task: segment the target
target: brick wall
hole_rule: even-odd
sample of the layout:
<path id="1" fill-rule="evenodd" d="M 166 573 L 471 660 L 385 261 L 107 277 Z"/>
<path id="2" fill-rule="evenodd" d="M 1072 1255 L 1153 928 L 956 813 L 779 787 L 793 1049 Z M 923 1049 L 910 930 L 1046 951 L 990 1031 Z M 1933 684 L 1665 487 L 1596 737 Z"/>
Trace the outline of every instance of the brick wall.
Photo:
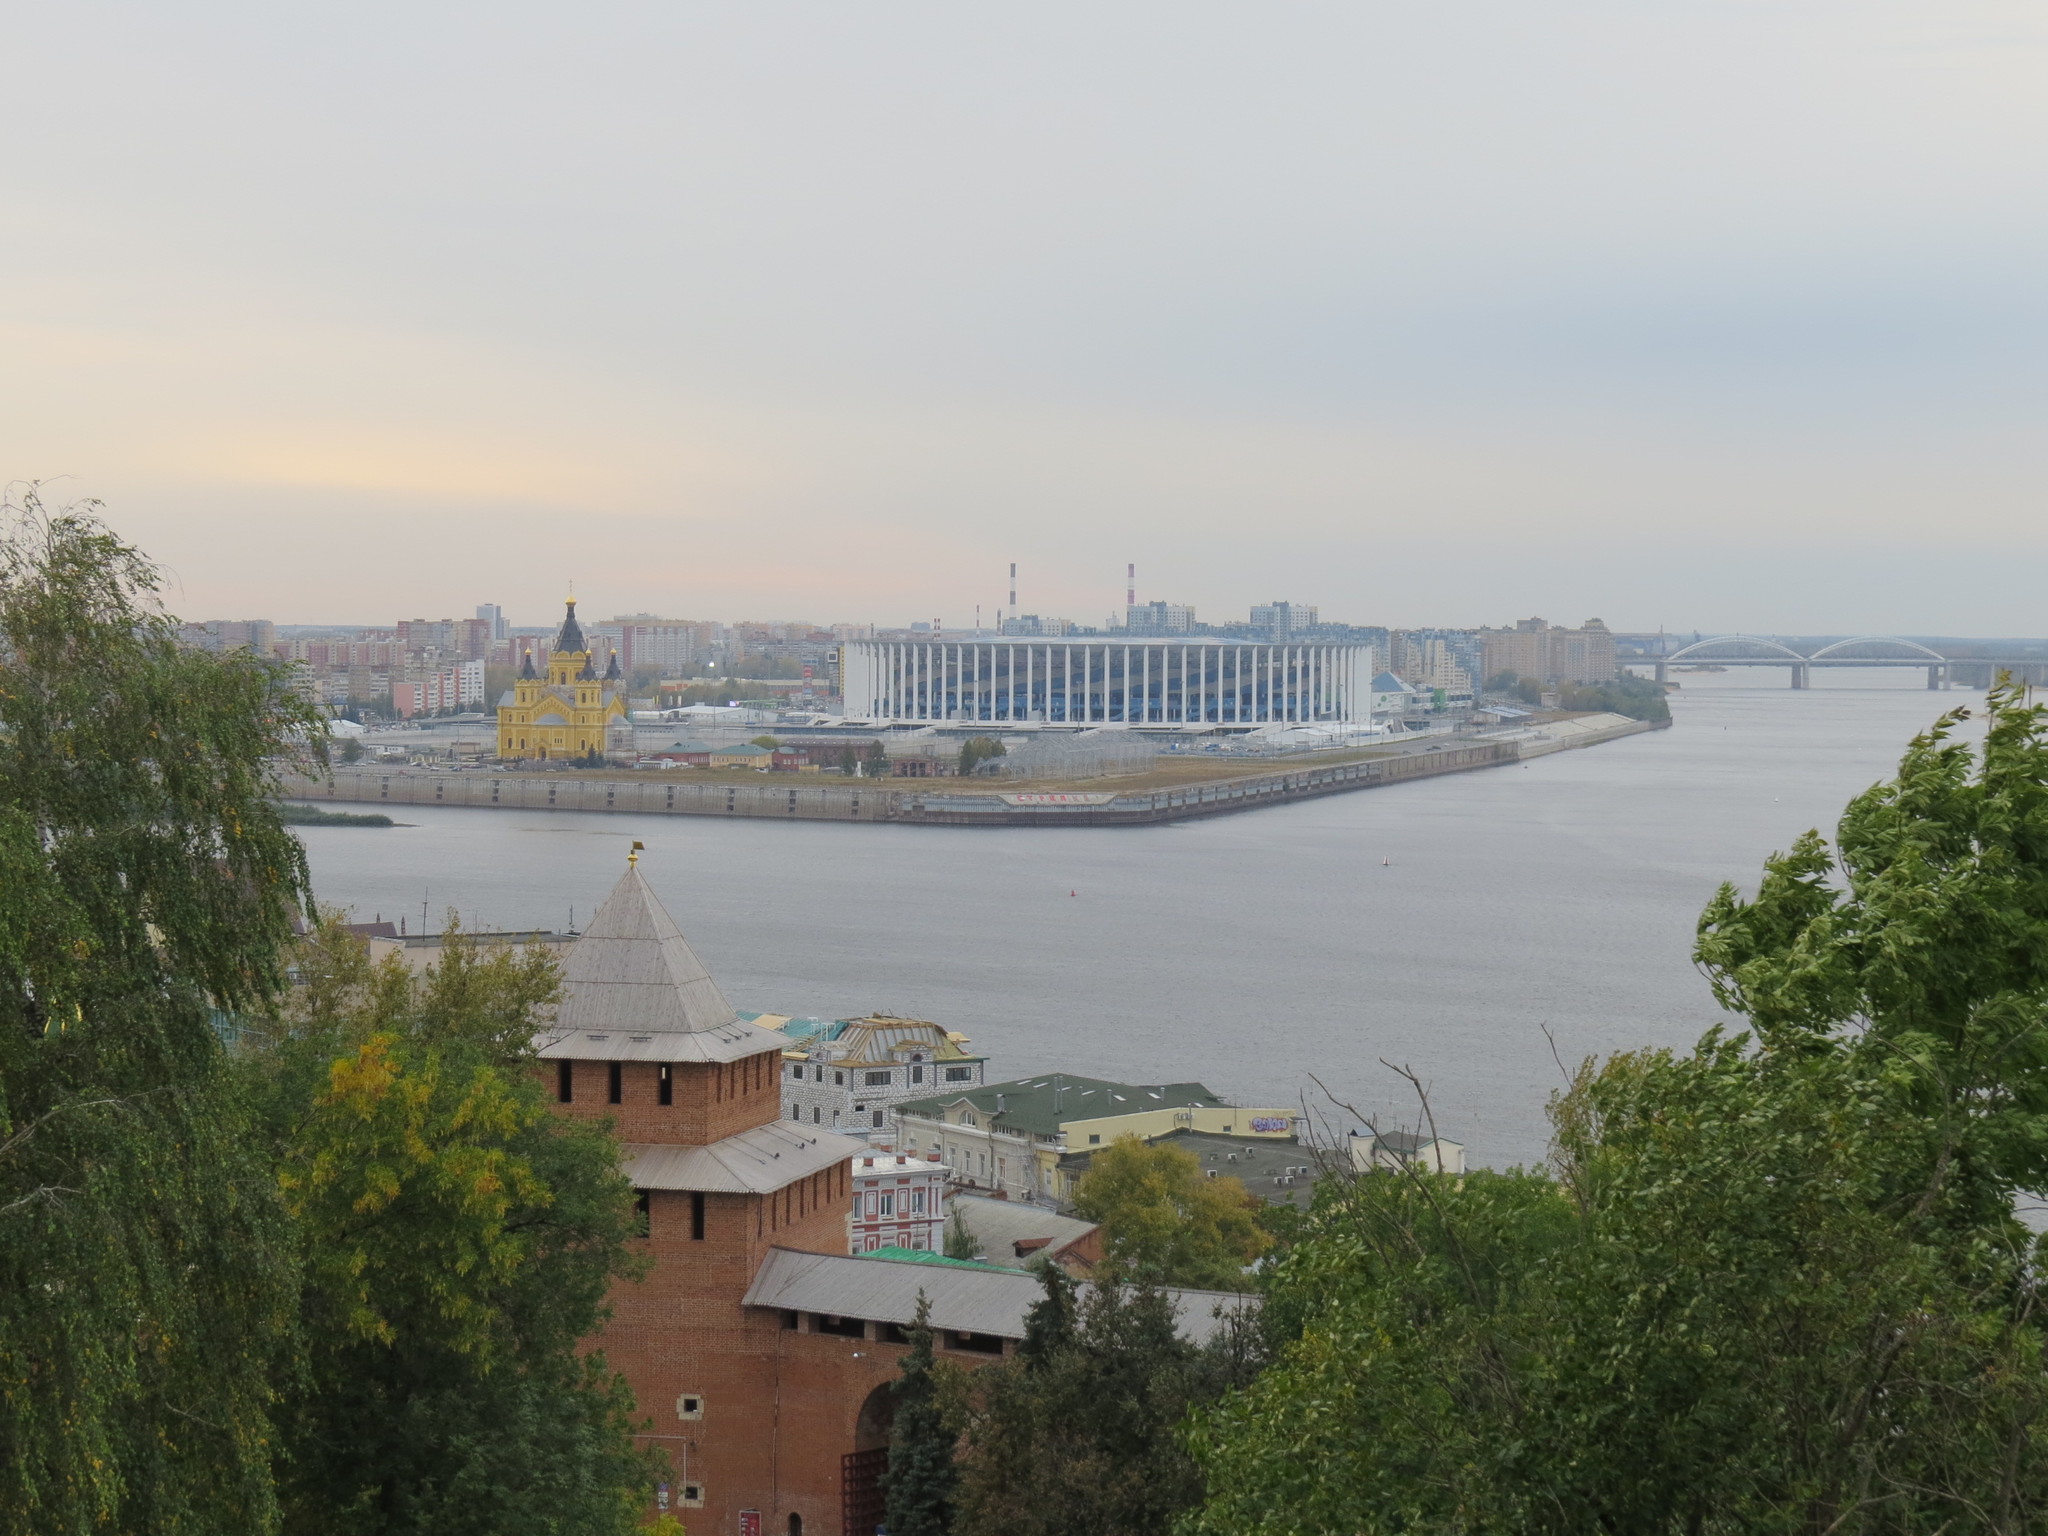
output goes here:
<path id="1" fill-rule="evenodd" d="M 706 1194 L 703 1239 L 695 1238 L 693 1196 L 687 1192 L 649 1192 L 649 1236 L 638 1245 L 654 1262 L 644 1280 L 614 1288 L 611 1319 L 595 1344 L 628 1379 L 656 1445 L 669 1453 L 676 1498 L 685 1481 L 702 1485 L 704 1506 L 679 1512 L 692 1534 L 737 1532 L 740 1508 L 762 1509 L 766 1530 L 784 1533 L 790 1512 L 802 1515 L 805 1533 L 839 1531 L 840 1457 L 855 1448 L 855 1424 L 869 1391 L 896 1376 L 901 1347 L 786 1329 L 780 1312 L 747 1312 L 738 1303 L 771 1246 L 843 1254 L 850 1193 L 845 1165 L 837 1165 L 769 1195 Z M 698 1399 L 697 1417 L 682 1418 L 677 1405 L 686 1395 Z"/>
<path id="2" fill-rule="evenodd" d="M 780 1117 L 780 1050 L 772 1050 L 724 1065 L 685 1063 L 672 1066 L 672 1105 L 660 1104 L 660 1064 L 632 1061 L 617 1063 L 621 1096 L 616 1104 L 610 1099 L 611 1062 L 578 1059 L 572 1063 L 573 1099 L 559 1108 L 580 1118 L 613 1120 L 622 1141 L 706 1145 Z M 558 1091 L 560 1063 L 549 1059 L 537 1068 L 551 1097 Z"/>
<path id="3" fill-rule="evenodd" d="M 794 1513 L 807 1536 L 839 1536 L 842 1458 L 876 1440 L 873 1417 L 862 1439 L 862 1412 L 877 1389 L 897 1379 L 904 1346 L 883 1341 L 871 1325 L 857 1339 L 813 1331 L 813 1318 L 742 1308 L 741 1299 L 772 1247 L 843 1255 L 852 1197 L 850 1169 L 842 1162 L 767 1194 L 702 1193 L 702 1237 L 697 1236 L 699 1197 L 687 1191 L 647 1191 L 648 1235 L 635 1244 L 652 1263 L 642 1280 L 614 1285 L 610 1319 L 592 1343 L 628 1379 L 650 1443 L 668 1455 L 672 1509 L 694 1536 L 736 1536 L 741 1509 L 760 1510 L 764 1532 L 784 1536 Z M 580 1118 L 613 1119 L 625 1141 L 702 1145 L 779 1118 L 780 1052 L 771 1050 L 723 1067 L 676 1065 L 671 1105 L 659 1104 L 659 1068 L 652 1063 L 620 1062 L 620 1103 L 609 1101 L 610 1062 L 584 1060 L 573 1063 L 574 1098 L 557 1109 Z M 679 1506 L 686 1483 L 702 1488 L 701 1506 Z M 547 1060 L 539 1066 L 552 1098 L 559 1064 Z"/>

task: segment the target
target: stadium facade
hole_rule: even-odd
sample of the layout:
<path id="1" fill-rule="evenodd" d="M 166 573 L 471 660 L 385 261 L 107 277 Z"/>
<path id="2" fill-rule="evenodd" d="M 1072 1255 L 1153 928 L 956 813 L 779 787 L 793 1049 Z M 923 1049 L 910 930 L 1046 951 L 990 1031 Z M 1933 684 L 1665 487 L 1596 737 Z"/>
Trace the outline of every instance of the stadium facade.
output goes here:
<path id="1" fill-rule="evenodd" d="M 1178 638 L 1007 638 L 966 640 L 848 641 L 839 650 L 845 718 L 874 723 L 929 724 L 995 722 L 1170 728 L 1198 725 L 1251 728 L 1277 724 L 1368 724 L 1374 651 L 1368 644 L 1260 642 Z"/>

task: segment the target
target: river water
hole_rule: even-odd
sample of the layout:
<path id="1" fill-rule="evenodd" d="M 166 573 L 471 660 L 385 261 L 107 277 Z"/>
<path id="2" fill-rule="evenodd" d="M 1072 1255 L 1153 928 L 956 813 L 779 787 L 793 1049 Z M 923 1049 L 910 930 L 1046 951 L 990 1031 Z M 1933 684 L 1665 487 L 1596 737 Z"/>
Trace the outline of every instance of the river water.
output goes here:
<path id="1" fill-rule="evenodd" d="M 1793 692 L 1774 671 L 1682 675 L 1673 728 L 1528 763 L 1173 826 L 1120 829 L 967 829 L 402 807 L 407 828 L 303 828 L 319 899 L 367 918 L 458 912 L 471 927 L 559 927 L 590 914 L 620 873 L 630 839 L 647 843 L 641 867 L 737 1008 L 842 1018 L 878 1010 L 937 1020 L 972 1037 L 996 1080 L 1054 1069 L 1137 1082 L 1198 1080 L 1240 1103 L 1291 1105 L 1329 1093 L 1384 1123 L 1415 1123 L 1414 1096 L 1383 1062 L 1410 1067 L 1427 1085 L 1438 1130 L 1496 1167 L 1540 1159 L 1562 1059 L 1646 1045 L 1688 1046 L 1718 1015 L 1688 952 L 1696 915 L 1723 879 L 1752 886 L 1761 860 L 1811 826 L 1829 830 L 1847 798 L 1888 773 L 1911 736 L 1945 708 L 1981 702 L 1981 695 L 1904 686 L 1912 671 L 1826 672 L 1815 689 Z"/>

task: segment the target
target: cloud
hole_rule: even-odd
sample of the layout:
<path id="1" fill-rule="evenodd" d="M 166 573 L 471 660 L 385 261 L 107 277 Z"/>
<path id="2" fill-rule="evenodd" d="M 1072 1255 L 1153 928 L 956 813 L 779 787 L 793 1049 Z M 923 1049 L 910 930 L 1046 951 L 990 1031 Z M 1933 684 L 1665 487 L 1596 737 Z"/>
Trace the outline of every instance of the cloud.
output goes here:
<path id="1" fill-rule="evenodd" d="M 171 13 L 138 4 L 45 9 L 13 37 L 12 151 L 0 174 L 15 233 L 0 255 L 0 474 L 68 474 L 177 567 L 199 609 L 293 616 L 463 610 L 486 594 L 530 616 L 557 595 L 562 530 L 590 530 L 574 561 L 594 602 L 686 612 L 964 620 L 1010 558 L 1027 561 L 1044 608 L 1100 618 L 1136 558 L 1148 591 L 1224 613 L 1279 594 L 1363 621 L 1494 620 L 1518 609 L 1597 612 L 1621 625 L 1751 612 L 1738 572 L 1770 570 L 1765 628 L 2038 629 L 2023 561 L 1930 583 L 1945 548 L 2039 553 L 2046 220 L 2034 183 L 2048 116 L 2048 28 L 2030 8 L 1990 1 L 1528 6 L 1054 4 L 1001 15 L 930 4 L 583 8 L 365 5 L 322 15 L 200 1 Z"/>

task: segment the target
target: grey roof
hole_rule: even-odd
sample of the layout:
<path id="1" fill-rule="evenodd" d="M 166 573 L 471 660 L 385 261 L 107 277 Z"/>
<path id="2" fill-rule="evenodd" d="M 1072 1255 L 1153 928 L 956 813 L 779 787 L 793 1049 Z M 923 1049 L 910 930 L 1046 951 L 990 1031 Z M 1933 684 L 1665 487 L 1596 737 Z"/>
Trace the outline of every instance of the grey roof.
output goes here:
<path id="1" fill-rule="evenodd" d="M 1040 1281 L 1031 1272 L 940 1266 L 862 1256 L 813 1254 L 772 1248 L 742 1301 L 745 1306 L 779 1308 L 908 1325 L 914 1322 L 920 1292 L 930 1300 L 933 1327 L 1021 1340 L 1028 1311 L 1044 1295 Z M 1201 1344 L 1220 1329 L 1219 1308 L 1227 1314 L 1257 1306 L 1256 1298 L 1225 1292 L 1169 1289 L 1183 1337 Z"/>
<path id="2" fill-rule="evenodd" d="M 1314 1187 L 1325 1171 L 1322 1155 L 1311 1147 L 1304 1147 L 1296 1137 L 1238 1136 L 1180 1128 L 1148 1140 L 1151 1145 L 1173 1146 L 1194 1156 L 1208 1175 L 1241 1180 L 1249 1192 L 1270 1204 L 1292 1204 L 1306 1208 L 1311 1202 Z M 1093 1155 L 1106 1149 L 1100 1146 L 1071 1150 L 1060 1158 L 1059 1167 L 1071 1174 L 1083 1174 L 1091 1168 Z M 1296 1168 L 1307 1170 L 1299 1175 L 1290 1171 Z"/>
<path id="3" fill-rule="evenodd" d="M 1414 692 L 1413 688 L 1398 676 L 1390 672 L 1381 672 L 1372 679 L 1372 689 L 1377 692 Z"/>
<path id="4" fill-rule="evenodd" d="M 1096 1230 L 1096 1224 L 1056 1212 L 1038 1204 L 979 1196 L 955 1195 L 947 1203 L 978 1243 L 984 1255 L 996 1261 L 1010 1261 L 1018 1258 L 1015 1243 L 1046 1238 L 1053 1249 L 1063 1248 Z"/>
<path id="5" fill-rule="evenodd" d="M 1200 1083 L 1136 1085 L 1065 1074 L 1049 1075 L 970 1088 L 898 1103 L 896 1112 L 936 1119 L 950 1106 L 966 1099 L 980 1112 L 1004 1125 L 1032 1133 L 1050 1134 L 1070 1122 L 1122 1115 L 1152 1109 L 1221 1105 L 1224 1101 Z"/>
<path id="6" fill-rule="evenodd" d="M 564 959 L 562 996 L 553 1026 L 538 1044 L 539 1055 L 550 1058 L 643 1060 L 659 1062 L 726 1062 L 793 1045 L 788 1038 L 740 1020 L 636 867 L 631 865 Z"/>
<path id="7" fill-rule="evenodd" d="M 866 1143 L 828 1131 L 806 1129 L 788 1121 L 776 1121 L 735 1134 L 707 1146 L 627 1143 L 621 1147 L 623 1170 L 635 1188 L 730 1193 L 769 1193 L 841 1163 L 864 1150 Z"/>
<path id="8" fill-rule="evenodd" d="M 498 700 L 499 707 L 510 707 L 516 703 L 516 690 L 508 689 L 503 692 Z"/>
<path id="9" fill-rule="evenodd" d="M 551 711 L 536 718 L 533 724 L 548 726 L 565 726 L 569 723 L 566 718 L 558 713 Z"/>
<path id="10" fill-rule="evenodd" d="M 575 598 L 567 599 L 565 617 L 551 647 L 554 652 L 569 653 L 587 653 L 588 647 L 575 614 Z"/>

